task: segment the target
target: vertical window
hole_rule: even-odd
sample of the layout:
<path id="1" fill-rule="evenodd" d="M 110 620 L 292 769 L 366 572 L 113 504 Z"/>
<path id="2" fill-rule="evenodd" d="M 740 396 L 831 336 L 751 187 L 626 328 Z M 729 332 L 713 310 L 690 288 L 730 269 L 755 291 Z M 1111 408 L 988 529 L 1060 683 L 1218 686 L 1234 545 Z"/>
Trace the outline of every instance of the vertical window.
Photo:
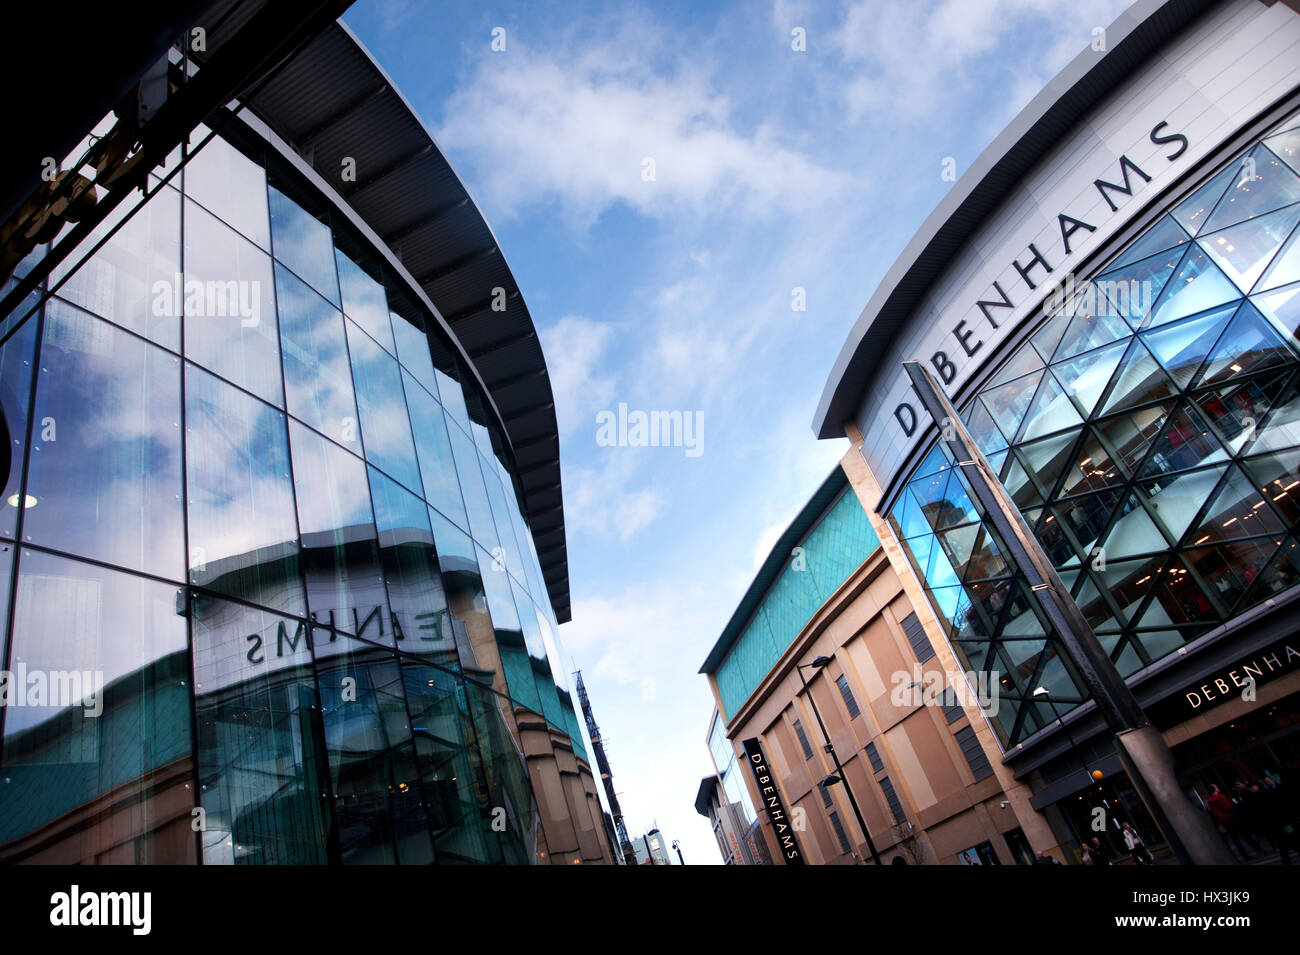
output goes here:
<path id="1" fill-rule="evenodd" d="M 341 252 L 334 250 L 338 266 L 344 313 L 361 327 L 388 353 L 397 355 L 384 287 L 362 268 Z"/>
<path id="2" fill-rule="evenodd" d="M 793 724 L 794 730 L 800 744 L 805 759 L 811 759 L 813 755 L 810 745 L 801 723 L 797 718 Z"/>
<path id="3" fill-rule="evenodd" d="M 828 790 L 824 784 L 819 783 L 817 787 L 823 802 L 824 807 L 830 809 L 833 804 L 832 798 Z"/>
<path id="4" fill-rule="evenodd" d="M 454 454 L 456 467 L 473 537 L 490 552 L 499 545 L 477 452 L 473 443 L 459 427 L 449 424 L 448 431 Z"/>
<path id="5" fill-rule="evenodd" d="M 6 706 L 4 730 L 4 784 L 0 793 L 0 859 L 14 848 L 14 840 L 43 831 L 80 863 L 193 863 L 196 850 L 189 809 L 193 805 L 189 684 L 185 607 L 179 587 L 36 551 L 23 551 L 19 560 L 10 668 L 47 676 L 49 691 L 43 705 Z M 81 817 L 75 833 L 52 823 L 71 812 Z"/>
<path id="6" fill-rule="evenodd" d="M 882 760 L 874 743 L 869 743 L 864 747 L 874 773 L 884 771 L 884 765 Z"/>
<path id="7" fill-rule="evenodd" d="M 334 829 L 330 767 L 312 663 L 311 641 L 306 622 L 198 594 L 192 601 L 195 707 L 198 724 L 198 790 L 207 820 L 202 843 L 204 864 L 321 864 L 336 858 L 329 835 Z"/>
<path id="8" fill-rule="evenodd" d="M 290 470 L 285 415 L 192 366 L 186 366 L 186 463 L 191 583 L 293 614 L 305 612 L 298 559 L 298 534 Z"/>
<path id="9" fill-rule="evenodd" d="M 274 187 L 269 187 L 271 227 L 274 256 L 336 306 L 340 305 L 339 285 L 335 267 L 335 252 L 329 227 L 316 219 Z"/>
<path id="10" fill-rule="evenodd" d="M 844 829 L 838 815 L 834 810 L 828 813 L 829 818 L 839 843 L 841 853 L 846 854 L 851 852 L 851 847 Z"/>
<path id="11" fill-rule="evenodd" d="M 186 357 L 279 408 L 283 403 L 278 336 L 270 258 L 257 247 L 193 202 L 185 203 L 183 307 Z"/>
<path id="12" fill-rule="evenodd" d="M 173 351 L 179 351 L 182 293 L 177 287 L 177 276 L 180 271 L 180 193 L 169 187 L 163 187 L 140 209 L 130 198 L 121 203 L 51 275 L 51 288 L 66 276 L 71 265 L 120 222 L 120 229 L 57 289 L 57 296 Z"/>
<path id="13" fill-rule="evenodd" d="M 455 644 L 447 620 L 447 606 L 426 505 L 408 491 L 371 467 L 369 474 L 379 540 L 380 554 L 394 633 L 399 648 L 453 668 L 456 664 Z"/>
<path id="14" fill-rule="evenodd" d="M 860 714 L 860 710 L 849 685 L 846 676 L 842 674 L 836 679 L 836 684 L 847 709 L 850 719 L 856 719 Z"/>
<path id="15" fill-rule="evenodd" d="M 915 613 L 910 613 L 902 622 L 902 628 L 919 662 L 925 662 L 935 656 L 935 652 L 924 629 Z"/>
<path id="16" fill-rule="evenodd" d="M 432 361 L 428 340 L 424 331 L 394 311 L 390 316 L 392 330 L 396 339 L 397 353 L 400 362 L 420 384 L 436 398 L 438 394 L 437 378 Z"/>
<path id="17" fill-rule="evenodd" d="M 13 540 L 17 531 L 17 521 L 20 510 L 20 487 L 27 444 L 27 431 L 32 369 L 35 361 L 35 349 L 38 320 L 34 315 L 23 323 L 0 348 L 0 408 L 10 432 L 11 463 L 0 504 L 0 536 Z M 39 438 L 42 429 L 38 428 L 33 436 Z"/>
<path id="18" fill-rule="evenodd" d="M 343 446 L 360 454 L 361 444 L 342 314 L 317 293 L 278 263 L 275 268 L 276 287 L 284 370 L 287 409 L 289 413 Z"/>
<path id="19" fill-rule="evenodd" d="M 427 502 L 466 531 L 469 527 L 443 410 L 430 394 L 423 389 L 408 372 L 403 377 L 419 466 Z"/>
<path id="20" fill-rule="evenodd" d="M 418 494 L 423 494 L 415 453 L 399 365 L 355 324 L 346 321 L 347 334 L 361 424 L 362 439 L 367 460 L 396 480 Z"/>
<path id="21" fill-rule="evenodd" d="M 182 580 L 184 545 L 181 492 L 180 361 L 176 356 L 53 298 L 48 305 L 41 356 L 24 540 L 174 580 Z"/>
<path id="22" fill-rule="evenodd" d="M 882 777 L 879 782 L 896 823 L 901 824 L 906 823 L 907 819 L 902 805 L 890 779 L 886 777 Z"/>
<path id="23" fill-rule="evenodd" d="M 270 250 L 270 230 L 265 169 L 218 136 L 206 142 L 210 131 L 202 125 L 196 129 L 191 141 L 192 146 L 202 144 L 190 157 L 183 171 L 185 194 L 222 219 L 248 239 L 264 250 Z"/>
<path id="24" fill-rule="evenodd" d="M 308 603 L 314 622 L 391 645 L 392 635 L 386 621 L 387 600 L 378 561 L 378 550 L 365 462 L 292 420 L 289 427 L 295 492 L 302 545 L 301 558 L 307 589 Z"/>
<path id="25" fill-rule="evenodd" d="M 993 770 L 972 727 L 967 726 L 957 732 L 954 736 L 959 745 L 976 781 L 982 780 L 993 774 Z"/>

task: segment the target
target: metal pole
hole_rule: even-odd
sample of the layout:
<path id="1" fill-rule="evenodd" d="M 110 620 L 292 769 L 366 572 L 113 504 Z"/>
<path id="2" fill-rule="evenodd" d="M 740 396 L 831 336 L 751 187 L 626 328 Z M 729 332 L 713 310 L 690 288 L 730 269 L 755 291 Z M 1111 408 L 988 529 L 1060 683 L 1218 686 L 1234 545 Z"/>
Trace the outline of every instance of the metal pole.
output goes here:
<path id="1" fill-rule="evenodd" d="M 1172 756 L 1160 733 L 1149 723 L 1137 700 L 1109 658 L 1047 556 L 932 374 L 918 361 L 904 361 L 903 365 L 922 403 L 940 431 L 940 437 L 966 477 L 984 513 L 984 519 L 999 533 L 1011 564 L 1022 573 L 1115 738 L 1119 757 L 1143 803 L 1180 861 L 1187 864 L 1234 864 L 1220 837 L 1188 799 L 1177 782 Z"/>
<path id="2" fill-rule="evenodd" d="M 802 665 L 797 664 L 796 668 L 811 706 L 825 742 L 825 751 L 830 754 L 837 774 L 842 782 L 856 818 L 863 832 L 873 863 L 878 866 L 882 865 L 877 851 L 846 774 L 843 770 L 803 673 Z"/>

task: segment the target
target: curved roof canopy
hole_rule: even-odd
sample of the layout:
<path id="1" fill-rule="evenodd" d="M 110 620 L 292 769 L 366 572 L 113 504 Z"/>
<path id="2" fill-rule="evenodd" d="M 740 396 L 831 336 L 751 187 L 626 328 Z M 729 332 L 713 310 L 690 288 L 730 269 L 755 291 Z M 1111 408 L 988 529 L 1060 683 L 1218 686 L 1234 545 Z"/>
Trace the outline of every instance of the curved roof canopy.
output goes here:
<path id="1" fill-rule="evenodd" d="M 441 316 L 477 372 L 513 452 L 523 497 L 521 504 L 529 523 L 551 602 L 559 623 L 571 618 L 557 423 L 548 372 L 531 316 L 496 239 L 476 203 L 412 107 L 370 53 L 344 24 L 336 21 L 241 100 L 328 182 L 365 224 L 381 238 Z M 237 3 L 208 35 L 208 51 L 215 51 L 248 15 Z M 356 182 L 339 182 L 344 157 L 355 159 Z M 493 289 L 505 289 L 505 311 L 492 311 Z"/>
<path id="2" fill-rule="evenodd" d="M 1166 42 L 1217 0 L 1139 0 L 1105 30 L 1107 50 L 1101 54 L 1090 49 L 1083 51 L 1036 96 L 980 156 L 932 212 L 882 280 L 850 332 L 827 381 L 814 418 L 813 431 L 821 439 L 844 436 L 843 424 L 856 416 L 861 401 L 880 369 L 878 360 L 908 322 L 916 306 L 979 226 L 1019 184 L 1024 176 L 1084 115 L 1142 66 Z"/>

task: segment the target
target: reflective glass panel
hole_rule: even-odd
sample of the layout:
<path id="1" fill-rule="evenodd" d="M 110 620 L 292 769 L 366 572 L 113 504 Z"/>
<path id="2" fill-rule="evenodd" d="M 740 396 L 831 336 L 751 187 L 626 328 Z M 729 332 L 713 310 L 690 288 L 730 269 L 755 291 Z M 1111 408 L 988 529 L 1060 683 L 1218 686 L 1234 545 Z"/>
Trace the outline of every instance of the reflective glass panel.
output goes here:
<path id="1" fill-rule="evenodd" d="M 340 305 L 339 286 L 335 268 L 334 248 L 329 227 L 315 218 L 274 187 L 269 187 L 271 228 L 275 258 L 284 264 L 336 306 Z"/>

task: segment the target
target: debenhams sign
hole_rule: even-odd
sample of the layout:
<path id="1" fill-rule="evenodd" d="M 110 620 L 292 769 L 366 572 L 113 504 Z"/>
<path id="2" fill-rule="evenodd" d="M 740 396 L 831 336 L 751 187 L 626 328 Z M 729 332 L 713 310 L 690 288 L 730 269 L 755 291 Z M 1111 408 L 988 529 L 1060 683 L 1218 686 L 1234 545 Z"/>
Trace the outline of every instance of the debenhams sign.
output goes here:
<path id="1" fill-rule="evenodd" d="M 1152 160 L 1144 160 L 1145 168 L 1123 153 L 1112 168 L 1100 170 L 1084 196 L 1099 195 L 1108 210 L 1104 217 L 1078 210 L 1060 209 L 1051 244 L 1033 242 L 1009 263 L 1012 282 L 994 281 L 975 302 L 975 309 L 983 317 L 973 326 L 964 318 L 953 325 L 926 358 L 946 387 L 968 373 L 971 360 L 984 349 L 991 347 L 1010 330 L 1005 321 L 1064 265 L 1080 242 L 1119 210 L 1120 197 L 1132 197 L 1153 180 Z M 1166 149 L 1153 160 L 1174 163 L 1190 148 L 1187 136 L 1170 128 L 1169 121 L 1161 120 L 1148 131 L 1150 143 Z M 918 413 L 920 405 L 909 388 L 906 399 L 898 403 L 891 412 L 908 440 L 925 427 Z M 1059 307 L 1060 290 L 1047 305 Z"/>
<path id="2" fill-rule="evenodd" d="M 743 741 L 746 758 L 757 784 L 761 801 L 766 811 L 786 865 L 805 865 L 805 860 L 794 833 L 793 823 L 785 809 L 776 781 L 763 752 L 758 738 L 750 738 Z"/>

